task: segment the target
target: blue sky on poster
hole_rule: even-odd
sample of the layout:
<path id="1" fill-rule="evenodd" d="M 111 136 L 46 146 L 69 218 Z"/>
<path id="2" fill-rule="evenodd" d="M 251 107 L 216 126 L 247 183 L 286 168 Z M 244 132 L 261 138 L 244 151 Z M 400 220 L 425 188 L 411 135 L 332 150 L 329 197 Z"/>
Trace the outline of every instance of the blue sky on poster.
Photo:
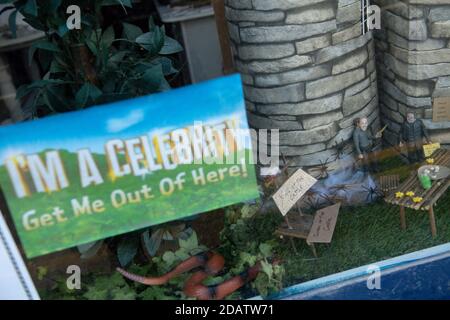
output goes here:
<path id="1" fill-rule="evenodd" d="M 213 124 L 235 116 L 240 120 L 239 128 L 247 128 L 244 102 L 240 79 L 238 74 L 167 92 L 118 102 L 100 107 L 95 107 L 79 112 L 74 112 L 52 116 L 43 119 L 4 127 L 0 127 L 0 160 L 2 164 L 8 156 L 24 153 L 29 154 L 48 149 L 62 149 L 73 151 L 88 147 L 92 152 L 104 153 L 104 143 L 108 140 L 115 138 L 129 138 L 146 134 L 151 135 L 167 132 L 173 129 L 192 125 L 196 122 L 201 121 Z"/>

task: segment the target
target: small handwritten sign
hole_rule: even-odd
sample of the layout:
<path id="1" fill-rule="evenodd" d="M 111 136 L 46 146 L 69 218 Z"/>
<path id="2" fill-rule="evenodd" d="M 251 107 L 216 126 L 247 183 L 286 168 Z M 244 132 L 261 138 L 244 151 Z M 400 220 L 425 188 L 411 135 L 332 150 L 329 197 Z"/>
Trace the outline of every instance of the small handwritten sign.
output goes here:
<path id="1" fill-rule="evenodd" d="M 433 107 L 433 122 L 437 122 L 450 121 L 450 97 L 440 97 L 438 98 L 434 98 Z"/>
<path id="2" fill-rule="evenodd" d="M 432 144 L 428 144 L 423 146 L 424 153 L 427 158 L 432 156 L 433 154 L 436 150 L 440 149 L 441 146 L 440 143 L 434 143 Z"/>
<path id="3" fill-rule="evenodd" d="M 273 198 L 276 204 L 283 216 L 287 214 L 288 212 L 299 199 L 318 181 L 315 178 L 308 174 L 304 170 L 298 169 L 281 187 L 274 195 Z"/>
<path id="4" fill-rule="evenodd" d="M 307 241 L 309 243 L 329 243 L 331 242 L 338 216 L 340 207 L 340 203 L 330 206 L 318 211 L 317 212 L 314 218 L 313 224 L 308 236 Z"/>

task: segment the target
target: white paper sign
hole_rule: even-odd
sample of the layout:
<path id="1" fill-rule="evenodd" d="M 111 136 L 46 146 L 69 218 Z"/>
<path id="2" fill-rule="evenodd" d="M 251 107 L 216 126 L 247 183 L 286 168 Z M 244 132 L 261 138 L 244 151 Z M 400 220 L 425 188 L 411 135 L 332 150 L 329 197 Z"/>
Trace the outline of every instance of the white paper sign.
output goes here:
<path id="1" fill-rule="evenodd" d="M 298 169 L 281 187 L 274 195 L 273 198 L 282 215 L 286 215 L 288 212 L 303 195 L 318 181 L 315 178 L 308 174 L 304 170 Z"/>
<path id="2" fill-rule="evenodd" d="M 1 212 L 0 213 L 0 300 L 38 300 L 39 296 L 17 247 L 6 224 Z"/>

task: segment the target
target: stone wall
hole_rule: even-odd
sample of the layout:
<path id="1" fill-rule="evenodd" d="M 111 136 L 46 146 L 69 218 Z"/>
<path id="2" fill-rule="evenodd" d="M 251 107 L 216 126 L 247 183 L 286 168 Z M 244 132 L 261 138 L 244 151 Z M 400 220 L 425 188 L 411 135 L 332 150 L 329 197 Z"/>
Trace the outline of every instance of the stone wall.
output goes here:
<path id="1" fill-rule="evenodd" d="M 396 144 L 398 140 L 398 133 L 406 115 L 406 111 L 415 111 L 432 135 L 432 139 L 450 145 L 450 122 L 432 122 L 432 111 L 433 97 L 450 97 L 450 0 L 374 0 L 382 9 L 382 29 L 375 32 L 381 113 L 382 121 L 389 126 L 385 136 L 388 144 Z"/>
<path id="2" fill-rule="evenodd" d="M 377 84 L 375 66 L 373 33 L 361 34 L 360 14 L 360 0 L 226 0 L 226 14 L 237 69 L 242 75 L 250 125 L 254 128 L 280 129 L 280 150 L 290 161 L 293 167 L 314 168 L 323 163 L 330 163 L 330 169 L 342 150 L 341 146 L 345 146 L 342 156 L 351 153 L 353 148 L 351 140 L 353 129 L 353 119 L 357 117 L 368 116 L 374 130 L 379 129 Z M 342 144 L 336 148 L 337 142 Z"/>

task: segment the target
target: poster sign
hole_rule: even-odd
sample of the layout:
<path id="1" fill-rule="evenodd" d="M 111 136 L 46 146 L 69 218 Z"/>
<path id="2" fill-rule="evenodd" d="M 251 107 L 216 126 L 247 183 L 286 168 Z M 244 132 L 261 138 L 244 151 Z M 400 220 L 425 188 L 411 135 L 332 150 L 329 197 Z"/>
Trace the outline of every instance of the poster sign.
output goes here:
<path id="1" fill-rule="evenodd" d="M 433 144 L 429 144 L 423 145 L 424 154 L 426 158 L 431 157 L 436 150 L 440 149 L 441 146 L 440 143 L 431 143 Z"/>
<path id="2" fill-rule="evenodd" d="M 439 98 L 434 98 L 433 107 L 433 122 L 437 122 L 450 121 L 450 97 L 437 97 Z"/>
<path id="3" fill-rule="evenodd" d="M 240 78 L 235 75 L 179 89 L 70 113 L 0 128 L 0 183 L 22 243 L 29 258 L 150 226 L 186 217 L 259 197 L 253 163 L 244 102 Z"/>
<path id="4" fill-rule="evenodd" d="M 334 232 L 339 212 L 340 207 L 340 203 L 327 207 L 316 212 L 314 217 L 313 224 L 308 236 L 307 241 L 309 243 L 330 243 Z"/>
<path id="5" fill-rule="evenodd" d="M 301 169 L 298 169 L 281 187 L 274 195 L 273 198 L 276 204 L 283 216 L 286 215 L 293 206 L 317 181 L 316 179 Z"/>
<path id="6" fill-rule="evenodd" d="M 0 264 L 1 268 L 0 277 L 0 300 L 37 300 L 39 297 L 34 285 L 22 258 L 5 221 L 1 211 L 0 214 Z"/>

